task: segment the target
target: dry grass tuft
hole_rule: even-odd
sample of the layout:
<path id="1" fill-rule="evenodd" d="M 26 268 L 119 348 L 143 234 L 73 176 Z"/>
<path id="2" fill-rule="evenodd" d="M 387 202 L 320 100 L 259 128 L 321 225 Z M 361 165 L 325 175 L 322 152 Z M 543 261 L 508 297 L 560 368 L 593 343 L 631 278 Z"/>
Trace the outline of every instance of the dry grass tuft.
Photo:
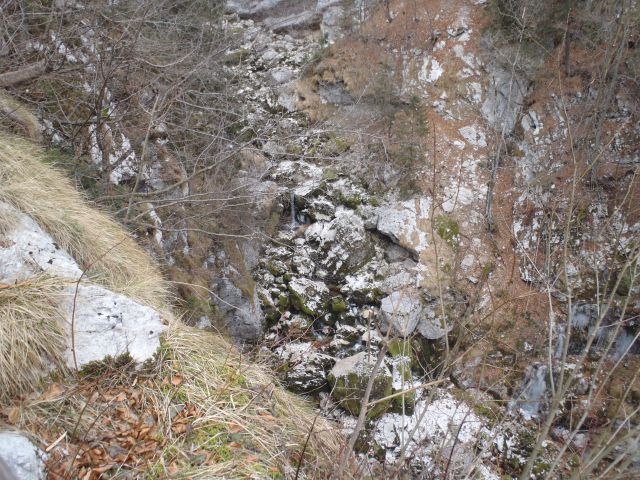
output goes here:
<path id="1" fill-rule="evenodd" d="M 51 365 L 64 369 L 64 361 L 62 354 L 66 346 L 65 338 L 59 323 L 59 314 L 52 298 L 59 294 L 63 286 L 59 279 L 36 277 L 15 285 L 0 285 L 0 359 L 0 402 L 8 401 L 12 396 L 31 391 Z"/>
<path id="2" fill-rule="evenodd" d="M 60 246 L 71 254 L 82 268 L 88 269 L 86 275 L 89 280 L 167 313 L 167 294 L 163 280 L 156 266 L 150 258 L 125 230 L 106 214 L 99 211 L 84 198 L 64 175 L 43 162 L 45 151 L 28 141 L 0 133 L 0 200 L 12 204 L 19 210 L 33 217 L 56 241 Z"/>
<path id="3" fill-rule="evenodd" d="M 294 458 L 298 461 L 309 432 L 315 420 L 315 424 L 306 449 L 303 464 L 305 472 L 316 472 L 312 478 L 319 478 L 321 472 L 337 458 L 341 439 L 332 425 L 321 417 L 316 419 L 316 415 L 307 403 L 299 397 L 285 390 L 274 381 L 273 373 L 263 366 L 251 362 L 245 358 L 222 337 L 176 324 L 169 331 L 166 338 L 168 356 L 164 366 L 171 376 L 179 375 L 185 379 L 183 391 L 189 402 L 200 406 L 204 415 L 194 423 L 194 428 L 206 430 L 209 425 L 223 426 L 225 430 L 237 432 L 248 451 L 255 449 L 260 452 L 265 469 L 282 468 Z M 212 473 L 205 469 L 199 472 L 192 472 L 194 477 L 211 478 Z"/>
<path id="4" fill-rule="evenodd" d="M 36 116 L 27 108 L 4 91 L 0 89 L 0 116 L 0 120 L 5 116 L 9 121 L 10 126 L 15 128 L 17 123 L 28 137 L 34 141 L 38 142 L 42 141 L 42 126 Z"/>

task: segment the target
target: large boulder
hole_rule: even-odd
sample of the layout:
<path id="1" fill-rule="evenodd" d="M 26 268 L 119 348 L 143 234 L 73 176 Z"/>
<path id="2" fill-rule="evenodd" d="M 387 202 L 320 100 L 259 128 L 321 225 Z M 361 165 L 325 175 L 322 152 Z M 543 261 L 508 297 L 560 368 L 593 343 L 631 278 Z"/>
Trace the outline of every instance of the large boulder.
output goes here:
<path id="1" fill-rule="evenodd" d="M 25 280 L 39 273 L 45 273 L 52 276 L 57 276 L 75 280 L 81 276 L 82 272 L 75 260 L 54 241 L 52 237 L 43 230 L 33 218 L 19 211 L 7 203 L 0 202 L 0 214 L 2 218 L 0 236 L 2 240 L 0 244 L 0 283 L 12 283 Z"/>
<path id="2" fill-rule="evenodd" d="M 441 338 L 452 328 L 446 313 L 443 315 L 438 301 L 426 303 L 419 289 L 411 288 L 406 288 L 395 292 L 382 299 L 380 308 L 382 317 L 380 327 L 384 334 L 391 328 L 391 333 L 403 337 L 408 337 L 416 331 L 423 337 L 430 340 L 436 340 Z"/>
<path id="3" fill-rule="evenodd" d="M 383 362 L 375 373 L 374 369 L 377 355 L 366 352 L 361 352 L 351 356 L 337 361 L 327 378 L 332 389 L 332 396 L 339 401 L 340 405 L 355 416 L 360 413 L 363 398 L 370 378 L 375 375 L 370 395 L 369 402 L 382 399 L 392 394 L 393 378 L 388 366 Z M 374 405 L 367 413 L 368 418 L 374 418 L 382 414 L 389 407 L 391 400 L 384 400 Z"/>
<path id="4" fill-rule="evenodd" d="M 290 295 L 290 301 L 293 307 L 299 311 L 311 316 L 316 317 L 320 316 L 325 313 L 329 295 L 329 290 L 323 282 L 315 281 L 305 278 L 295 278 L 290 281 L 288 287 Z"/>
<path id="5" fill-rule="evenodd" d="M 308 393 L 319 390 L 325 387 L 327 383 L 326 372 L 336 362 L 335 358 L 325 354 L 317 352 L 311 343 L 291 343 L 279 348 L 274 352 L 282 359 L 284 363 L 283 367 L 285 380 L 288 388 L 297 393 Z"/>
<path id="6" fill-rule="evenodd" d="M 404 289 L 406 290 L 397 291 L 382 299 L 380 309 L 382 317 L 381 330 L 386 334 L 390 327 L 393 333 L 403 337 L 408 337 L 414 332 L 424 314 L 424 307 L 419 292 L 415 289 Z"/>
<path id="7" fill-rule="evenodd" d="M 166 328 L 158 312 L 151 308 L 140 304 L 123 295 L 118 294 L 99 286 L 82 284 L 77 286 L 71 286 L 66 288 L 62 297 L 61 308 L 65 315 L 65 324 L 69 339 L 73 338 L 73 346 L 70 342 L 65 355 L 68 365 L 80 367 L 94 361 L 100 361 L 109 356 L 114 358 L 127 353 L 138 363 L 152 358 L 160 345 L 160 336 Z M 70 332 L 73 324 L 73 336 Z"/>
<path id="8" fill-rule="evenodd" d="M 309 226 L 305 233 L 306 240 L 318 246 L 321 256 L 318 261 L 327 271 L 335 277 L 341 277 L 356 270 L 369 260 L 374 255 L 374 247 L 368 236 L 362 219 L 352 210 L 340 207 L 336 210 L 334 219 L 329 222 L 317 222 Z"/>
<path id="9" fill-rule="evenodd" d="M 384 235 L 388 237 L 395 243 L 408 250 L 417 260 L 420 255 L 428 246 L 428 236 L 427 234 L 430 230 L 430 218 L 431 199 L 422 197 L 379 207 L 377 211 L 377 230 Z"/>
<path id="10" fill-rule="evenodd" d="M 56 294 L 52 296 L 51 302 L 56 304 L 60 312 L 60 323 L 66 333 L 67 350 L 64 356 L 68 367 L 81 367 L 89 362 L 103 360 L 106 356 L 116 357 L 128 352 L 138 363 L 152 358 L 158 347 L 160 335 L 165 329 L 160 313 L 125 296 L 86 281 L 79 282 L 83 272 L 73 257 L 56 243 L 33 218 L 0 201 L 0 213 L 3 217 L 3 230 L 0 235 L 0 283 L 11 284 L 26 282 L 43 274 L 50 278 L 59 288 Z"/>
<path id="11" fill-rule="evenodd" d="M 5 431 L 0 433 L 0 478 L 8 480 L 42 480 L 46 478 L 43 459 L 44 454 L 40 449 L 33 445 L 29 439 L 18 433 Z"/>

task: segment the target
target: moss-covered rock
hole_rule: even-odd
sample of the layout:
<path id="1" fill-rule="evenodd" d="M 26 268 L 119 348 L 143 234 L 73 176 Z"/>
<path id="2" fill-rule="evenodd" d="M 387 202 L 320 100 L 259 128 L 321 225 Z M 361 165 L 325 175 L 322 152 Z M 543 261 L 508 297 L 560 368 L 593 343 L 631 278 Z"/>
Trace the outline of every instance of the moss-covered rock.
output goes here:
<path id="1" fill-rule="evenodd" d="M 332 395 L 340 404 L 344 408 L 356 416 L 360 413 L 361 405 L 367 385 L 375 367 L 376 355 L 370 355 L 366 352 L 361 352 L 357 354 L 338 361 L 328 375 L 328 380 L 332 390 Z M 375 375 L 371 392 L 369 402 L 390 396 L 392 392 L 392 376 L 387 366 L 383 362 Z M 389 408 L 391 400 L 384 400 L 371 407 L 367 413 L 369 419 L 376 418 Z"/>
<path id="2" fill-rule="evenodd" d="M 273 259 L 268 262 L 267 266 L 267 270 L 275 277 L 279 277 L 284 275 L 287 271 L 286 265 L 282 262 L 278 260 Z"/>
<path id="3" fill-rule="evenodd" d="M 290 294 L 290 304 L 297 310 L 313 317 L 317 317 L 325 313 L 328 299 L 329 291 L 325 284 L 319 281 L 315 281 L 304 278 L 297 278 L 290 281 L 288 287 Z"/>
<path id="4" fill-rule="evenodd" d="M 346 312 L 348 309 L 348 305 L 346 301 L 343 297 L 336 296 L 332 298 L 330 302 L 330 306 L 331 312 L 337 314 Z"/>

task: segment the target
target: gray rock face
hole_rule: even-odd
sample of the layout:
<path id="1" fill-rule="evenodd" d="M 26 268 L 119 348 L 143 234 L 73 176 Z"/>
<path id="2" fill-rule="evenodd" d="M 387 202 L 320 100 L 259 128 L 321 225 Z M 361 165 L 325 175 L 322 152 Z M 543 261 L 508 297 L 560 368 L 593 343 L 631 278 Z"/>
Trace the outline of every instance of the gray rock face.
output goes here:
<path id="1" fill-rule="evenodd" d="M 262 335 L 264 327 L 264 321 L 258 298 L 256 291 L 251 299 L 247 299 L 240 288 L 234 285 L 232 281 L 226 278 L 221 278 L 216 283 L 218 298 L 213 298 L 223 313 L 225 319 L 227 330 L 231 337 L 241 342 L 256 342 Z"/>
<path id="2" fill-rule="evenodd" d="M 435 304 L 425 309 L 425 314 L 420 321 L 417 328 L 418 332 L 425 338 L 432 340 L 440 339 L 448 332 L 451 330 L 452 326 L 447 320 L 448 319 L 442 317 L 439 305 Z M 444 323 L 445 328 L 442 327 Z"/>
<path id="3" fill-rule="evenodd" d="M 533 364 L 528 369 L 525 376 L 523 389 L 518 397 L 510 404 L 511 408 L 517 408 L 526 420 L 536 417 L 544 407 L 546 398 L 548 367 L 542 364 Z"/>
<path id="4" fill-rule="evenodd" d="M 163 324 L 158 312 L 151 308 L 137 303 L 127 297 L 95 285 L 79 285 L 74 309 L 75 286 L 67 287 L 61 306 L 66 315 L 65 324 L 70 339 L 72 315 L 74 319 L 75 357 L 78 368 L 92 361 L 100 361 L 107 356 L 116 357 L 128 352 L 136 362 L 142 362 L 152 358 L 159 346 L 160 335 L 166 328 Z M 70 367 L 75 366 L 70 342 L 65 356 Z"/>
<path id="5" fill-rule="evenodd" d="M 490 84 L 486 91 L 486 98 L 481 110 L 484 117 L 497 131 L 504 131 L 505 134 L 509 134 L 514 129 L 517 117 L 521 109 L 523 103 L 523 99 L 528 95 L 529 91 L 528 81 L 519 74 L 503 68 L 495 62 L 490 62 L 487 66 L 489 73 L 489 80 Z"/>
<path id="6" fill-rule="evenodd" d="M 329 291 L 326 285 L 320 281 L 315 281 L 305 278 L 292 279 L 288 286 L 292 305 L 298 310 L 308 315 L 316 317 L 324 313 L 325 309 L 325 305 L 328 301 Z"/>
<path id="7" fill-rule="evenodd" d="M 6 465 L 0 464 L 0 478 L 9 480 L 13 480 L 7 476 L 2 466 L 6 466 L 15 480 L 42 480 L 46 477 L 42 458 L 44 454 L 25 437 L 16 432 L 0 432 L 0 459 Z"/>
<path id="8" fill-rule="evenodd" d="M 318 84 L 318 94 L 320 97 L 322 102 L 326 104 L 341 105 L 350 105 L 356 101 L 348 91 L 344 83 L 340 82 L 336 83 L 323 83 Z"/>
<path id="9" fill-rule="evenodd" d="M 342 26 L 344 19 L 344 9 L 340 6 L 331 6 L 323 12 L 320 28 L 323 35 L 327 42 L 331 44 L 341 37 L 343 31 Z"/>
<path id="10" fill-rule="evenodd" d="M 382 299 L 380 309 L 382 316 L 381 328 L 384 334 L 391 328 L 393 333 L 406 337 L 413 333 L 424 314 L 424 308 L 423 303 L 417 290 L 413 289 L 407 289 L 400 291 L 394 292 L 390 295 Z"/>
<path id="11" fill-rule="evenodd" d="M 285 380 L 289 388 L 298 393 L 307 393 L 321 389 L 327 384 L 326 371 L 334 365 L 336 359 L 328 355 L 315 351 L 311 343 L 292 343 L 284 346 L 276 350 L 276 354 L 278 354 L 287 365 L 287 371 Z"/>
<path id="12" fill-rule="evenodd" d="M 284 17 L 277 16 L 275 17 L 270 17 L 264 20 L 264 25 L 276 32 L 283 32 L 293 30 L 313 27 L 319 25 L 321 18 L 317 12 L 307 10 L 297 13 L 293 13 Z"/>
<path id="13" fill-rule="evenodd" d="M 373 254 L 372 246 L 367 236 L 362 218 L 351 210 L 340 208 L 335 211 L 335 218 L 329 222 L 317 222 L 308 227 L 305 233 L 306 240 L 317 244 L 325 256 L 319 261 L 328 271 L 336 275 L 341 275 L 358 268 Z"/>

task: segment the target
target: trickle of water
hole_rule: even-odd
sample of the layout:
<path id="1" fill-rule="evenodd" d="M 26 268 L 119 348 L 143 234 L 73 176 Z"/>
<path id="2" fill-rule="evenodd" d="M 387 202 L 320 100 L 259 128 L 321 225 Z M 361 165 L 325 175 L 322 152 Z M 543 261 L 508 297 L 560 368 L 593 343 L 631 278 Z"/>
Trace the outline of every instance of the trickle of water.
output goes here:
<path id="1" fill-rule="evenodd" d="M 292 190 L 290 194 L 291 214 L 291 222 L 290 226 L 292 230 L 296 228 L 295 206 L 295 196 L 293 191 Z"/>

